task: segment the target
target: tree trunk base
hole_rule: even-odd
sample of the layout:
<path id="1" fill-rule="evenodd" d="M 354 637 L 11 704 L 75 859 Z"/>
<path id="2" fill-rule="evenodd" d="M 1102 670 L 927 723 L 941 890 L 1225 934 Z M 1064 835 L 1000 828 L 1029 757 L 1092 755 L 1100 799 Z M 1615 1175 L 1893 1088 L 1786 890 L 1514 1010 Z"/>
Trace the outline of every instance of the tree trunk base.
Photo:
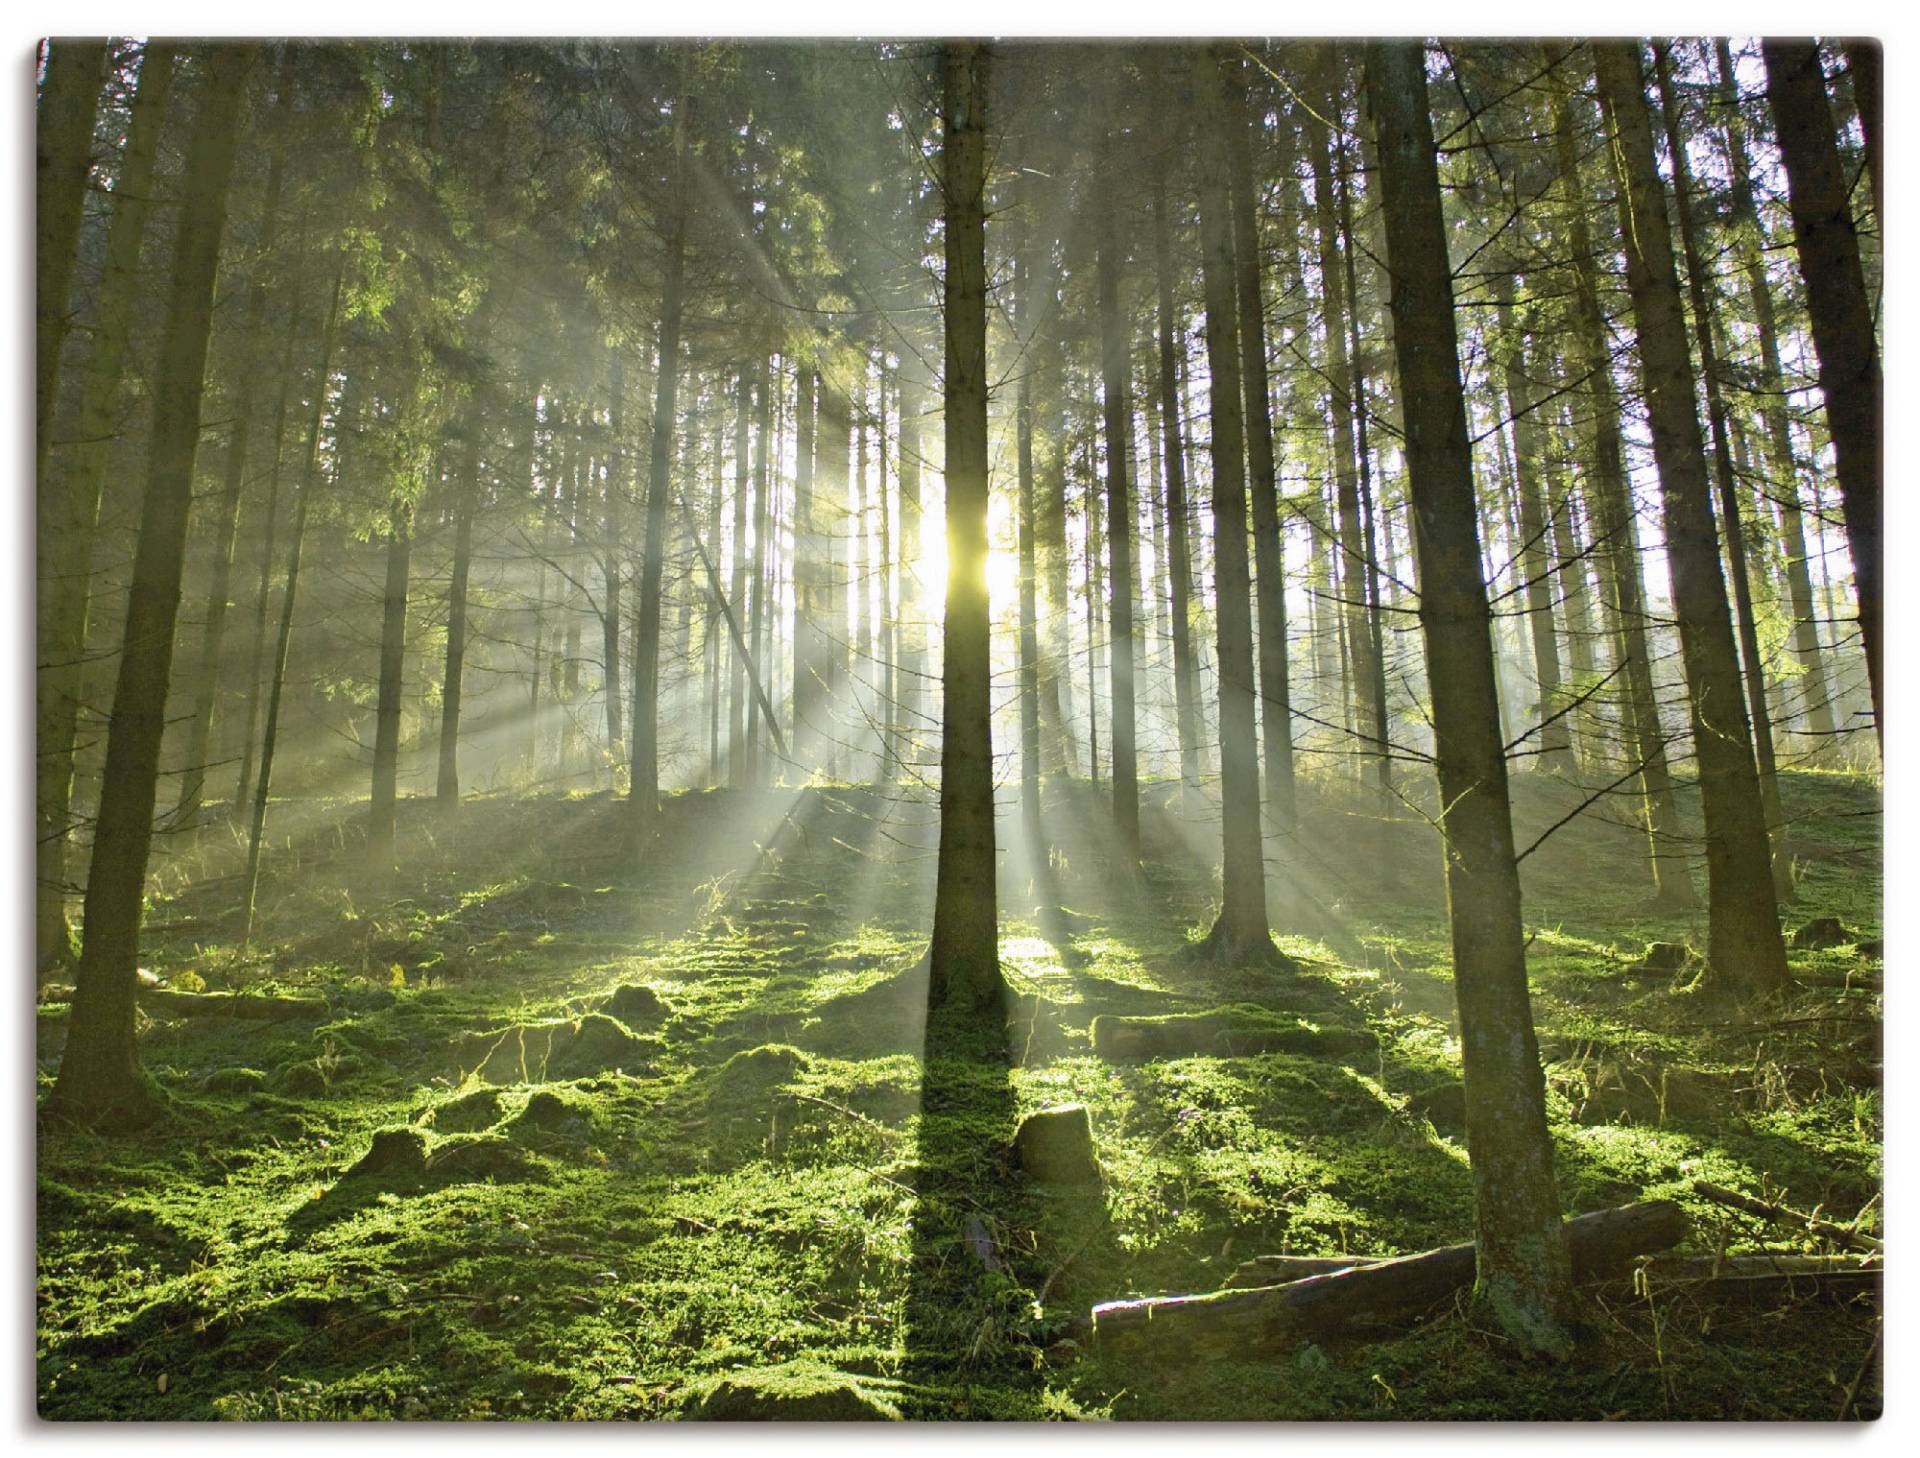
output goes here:
<path id="1" fill-rule="evenodd" d="M 1194 946 L 1190 954 L 1193 961 L 1220 968 L 1237 967 L 1267 968 L 1278 972 L 1300 972 L 1301 964 L 1280 951 L 1266 929 L 1249 936 L 1233 926 L 1223 913 L 1205 938 Z"/>

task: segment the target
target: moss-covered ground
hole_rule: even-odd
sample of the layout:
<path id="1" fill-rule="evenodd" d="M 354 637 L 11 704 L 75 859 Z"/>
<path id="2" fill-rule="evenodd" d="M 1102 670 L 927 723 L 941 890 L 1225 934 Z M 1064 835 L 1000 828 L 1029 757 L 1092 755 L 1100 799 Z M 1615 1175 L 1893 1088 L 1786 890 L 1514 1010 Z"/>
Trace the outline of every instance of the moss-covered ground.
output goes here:
<path id="1" fill-rule="evenodd" d="M 277 1019 L 184 1013 L 158 999 L 143 1015 L 142 1057 L 171 1102 L 159 1126 L 124 1139 L 42 1130 L 39 1150 L 37 1398 L 47 1418 L 1822 1418 L 1878 1412 L 1877 1306 L 1805 1299 L 1729 1309 L 1625 1285 L 1593 1291 L 1581 1353 L 1559 1368 L 1524 1362 L 1464 1307 L 1231 1362 L 1154 1348 L 1122 1357 L 1069 1336 L 1071 1318 L 1123 1294 L 1211 1290 L 1257 1253 L 1407 1252 L 1471 1238 L 1439 850 L 1423 822 L 1322 793 L 1273 856 L 1273 924 L 1298 973 L 1218 969 L 1188 951 L 1210 920 L 1218 822 L 1165 786 L 1150 790 L 1142 870 L 1119 864 L 1094 791 L 1050 788 L 1046 856 L 1030 855 L 1009 806 L 1001 897 L 1008 1031 L 930 1022 L 911 971 L 931 914 L 934 826 L 924 801 L 854 787 L 674 796 L 660 851 L 638 876 L 619 857 L 621 807 L 609 798 L 474 799 L 451 825 L 412 805 L 397 876 L 358 869 L 357 805 L 316 806 L 276 853 L 253 946 L 238 946 L 232 843 L 217 831 L 160 873 L 149 915 L 149 972 L 173 990 L 304 995 L 319 1005 Z M 1701 1177 L 1876 1230 L 1881 1171 L 1881 973 L 1877 942 L 1793 951 L 1798 990 L 1778 1005 L 1745 1007 L 1698 976 L 1631 972 L 1648 942 L 1704 940 L 1704 921 L 1655 914 L 1634 832 L 1589 814 L 1525 860 L 1530 953 L 1563 1202 L 1569 1213 L 1664 1195 L 1687 1205 L 1697 1251 L 1817 1248 L 1694 1196 Z M 1806 772 L 1785 777 L 1800 883 L 1786 925 L 1835 916 L 1863 942 L 1880 937 L 1879 789 L 1856 775 Z M 1019 1169 L 1006 1147 L 1022 1114 L 1067 1101 L 1087 1105 L 1105 1190 L 1054 1190 Z M 1516 782 L 1522 846 L 1572 808 L 1570 791 L 1535 776 Z M 40 1079 L 57 1067 L 65 1015 L 57 986 L 40 1003 Z M 1184 1017 L 1125 1046 L 1094 1021 Z"/>

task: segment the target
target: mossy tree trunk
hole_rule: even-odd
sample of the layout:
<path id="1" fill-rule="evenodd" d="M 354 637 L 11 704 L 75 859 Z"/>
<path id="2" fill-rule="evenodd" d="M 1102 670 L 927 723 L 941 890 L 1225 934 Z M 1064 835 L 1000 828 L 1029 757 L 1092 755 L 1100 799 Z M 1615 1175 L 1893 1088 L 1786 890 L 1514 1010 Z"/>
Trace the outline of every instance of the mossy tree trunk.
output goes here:
<path id="1" fill-rule="evenodd" d="M 1426 84 L 1423 43 L 1383 42 L 1369 46 L 1367 76 L 1381 172 L 1395 340 L 1405 418 L 1405 443 L 1422 587 L 1420 615 L 1427 652 L 1443 829 L 1476 1222 L 1476 1297 L 1509 1335 L 1526 1348 L 1564 1353 L 1572 1301 L 1570 1260 L 1563 1244 L 1541 1065 L 1530 1008 L 1518 872 L 1512 835 L 1505 758 L 1498 731 L 1490 614 L 1484 582 L 1447 243 Z"/>
<path id="2" fill-rule="evenodd" d="M 176 48 L 156 43 L 144 55 L 126 134 L 107 236 L 104 269 L 72 454 L 56 491 L 42 470 L 36 534 L 40 645 L 35 742 L 37 827 L 36 960 L 42 971 L 73 954 L 67 914 L 70 820 L 77 719 L 82 699 L 91 590 L 91 569 L 103 485 L 112 445 L 114 408 L 119 398 L 159 140 L 176 69 Z M 41 252 L 39 282 L 58 263 Z M 56 125 L 49 115 L 42 128 Z"/>
<path id="3" fill-rule="evenodd" d="M 128 626 L 118 669 L 85 906 L 85 933 L 66 1045 L 50 1106 L 62 1116 L 103 1128 L 136 1125 L 152 1116 L 153 1100 L 139 1066 L 135 1035 L 136 964 L 193 478 L 217 269 L 252 47 L 217 43 L 206 48 L 204 74 L 181 180 L 182 213 L 171 262 L 169 292 L 157 365 L 147 471 L 126 620 Z"/>

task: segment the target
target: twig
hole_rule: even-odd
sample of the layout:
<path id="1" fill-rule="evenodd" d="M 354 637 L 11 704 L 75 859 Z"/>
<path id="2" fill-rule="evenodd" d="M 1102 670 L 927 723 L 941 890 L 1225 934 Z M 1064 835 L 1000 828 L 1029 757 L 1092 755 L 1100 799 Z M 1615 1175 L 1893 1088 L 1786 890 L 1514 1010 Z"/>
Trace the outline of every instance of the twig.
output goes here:
<path id="1" fill-rule="evenodd" d="M 1708 1200 L 1787 1225 L 1795 1225 L 1854 1249 L 1874 1253 L 1884 1253 L 1884 1243 L 1878 1239 L 1849 1228 L 1703 1180 L 1695 1180 L 1692 1186 L 1693 1192 Z"/>

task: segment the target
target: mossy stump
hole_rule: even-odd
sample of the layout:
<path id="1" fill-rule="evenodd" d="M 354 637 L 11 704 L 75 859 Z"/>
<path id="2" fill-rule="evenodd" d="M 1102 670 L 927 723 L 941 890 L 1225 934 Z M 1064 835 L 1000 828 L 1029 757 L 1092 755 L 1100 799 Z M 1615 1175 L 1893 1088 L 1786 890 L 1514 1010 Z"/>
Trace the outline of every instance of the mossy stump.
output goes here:
<path id="1" fill-rule="evenodd" d="M 1041 1109 L 1023 1119 L 1013 1139 L 1013 1150 L 1018 1167 L 1036 1184 L 1066 1190 L 1099 1190 L 1103 1183 L 1103 1173 L 1094 1152 L 1089 1111 L 1084 1104 L 1075 1103 Z"/>
<path id="2" fill-rule="evenodd" d="M 682 1409 L 683 1418 L 696 1421 L 823 1422 L 901 1421 L 901 1412 L 891 1401 L 853 1376 L 816 1362 L 803 1359 L 765 1368 L 742 1370 L 727 1374 L 694 1393 Z"/>

